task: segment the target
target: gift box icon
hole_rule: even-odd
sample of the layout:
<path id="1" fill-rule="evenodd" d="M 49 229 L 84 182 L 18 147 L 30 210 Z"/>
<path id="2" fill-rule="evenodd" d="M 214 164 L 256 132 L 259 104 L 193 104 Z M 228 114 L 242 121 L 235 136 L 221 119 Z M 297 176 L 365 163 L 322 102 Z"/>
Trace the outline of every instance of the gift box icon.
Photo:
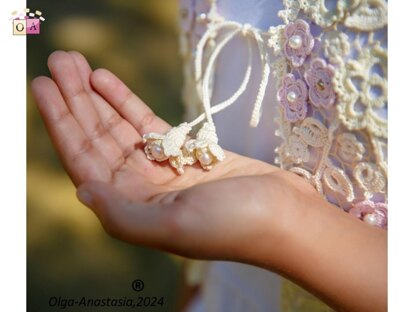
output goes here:
<path id="1" fill-rule="evenodd" d="M 26 9 L 24 13 L 17 17 L 17 11 L 12 13 L 13 17 L 13 35 L 35 35 L 40 34 L 40 27 L 41 23 L 46 19 L 41 16 L 43 13 L 37 10 L 35 13 L 31 13 L 29 9 Z"/>

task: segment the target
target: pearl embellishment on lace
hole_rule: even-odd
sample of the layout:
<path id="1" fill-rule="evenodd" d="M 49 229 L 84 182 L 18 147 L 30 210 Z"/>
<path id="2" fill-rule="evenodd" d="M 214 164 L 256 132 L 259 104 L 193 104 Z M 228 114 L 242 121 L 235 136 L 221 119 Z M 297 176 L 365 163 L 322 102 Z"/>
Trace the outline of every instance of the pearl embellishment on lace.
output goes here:
<path id="1" fill-rule="evenodd" d="M 212 162 L 212 158 L 210 154 L 206 152 L 204 152 L 199 155 L 198 160 L 199 160 L 201 164 L 206 166 L 211 164 Z"/>
<path id="2" fill-rule="evenodd" d="M 289 102 L 293 102 L 297 99 L 297 95 L 294 91 L 290 91 L 287 95 L 287 99 Z"/>
<path id="3" fill-rule="evenodd" d="M 302 45 L 302 38 L 298 35 L 294 35 L 289 38 L 289 46 L 293 49 L 297 49 L 301 47 Z"/>
<path id="4" fill-rule="evenodd" d="M 372 213 L 370 214 L 365 215 L 363 219 L 364 219 L 365 222 L 371 225 L 376 225 L 377 223 L 377 219 L 375 214 Z"/>
<path id="5" fill-rule="evenodd" d="M 151 148 L 151 153 L 153 157 L 157 160 L 161 160 L 165 158 L 164 152 L 162 147 L 156 144 L 153 144 Z"/>
<path id="6" fill-rule="evenodd" d="M 207 19 L 207 15 L 206 13 L 202 13 L 198 15 L 197 18 L 198 21 L 206 21 Z"/>

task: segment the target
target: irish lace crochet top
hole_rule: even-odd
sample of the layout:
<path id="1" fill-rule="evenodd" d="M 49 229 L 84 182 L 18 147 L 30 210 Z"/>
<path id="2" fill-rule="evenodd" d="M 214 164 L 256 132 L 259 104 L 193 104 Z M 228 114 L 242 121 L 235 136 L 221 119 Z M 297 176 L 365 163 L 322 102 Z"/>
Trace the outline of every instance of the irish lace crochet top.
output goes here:
<path id="1" fill-rule="evenodd" d="M 181 26 L 180 46 L 184 64 L 185 82 L 183 96 L 186 107 L 186 120 L 198 119 L 179 128 L 184 134 L 201 121 L 200 115 L 208 112 L 213 115 L 210 123 L 204 125 L 182 154 L 181 162 L 177 156 L 168 158 L 172 165 L 182 171 L 184 165 L 196 161 L 189 156 L 198 148 L 192 144 L 197 143 L 207 150 L 210 141 L 216 156 L 210 153 L 216 162 L 223 157 L 217 147 L 223 147 L 238 153 L 266 161 L 304 177 L 331 203 L 367 223 L 387 229 L 387 3 L 382 0 L 217 0 L 181 0 L 180 22 Z M 242 264 L 222 262 L 213 262 L 205 268 L 202 293 L 188 311 L 330 311 L 311 295 L 273 273 Z M 148 142 L 161 142 L 166 137 L 156 135 Z M 209 170 L 214 162 L 207 165 L 202 166 Z M 164 155 L 159 160 L 166 160 L 168 156 Z"/>
<path id="2" fill-rule="evenodd" d="M 187 9 L 182 10 L 182 24 L 181 51 L 185 61 L 185 84 L 184 97 L 187 107 L 188 119 L 197 116 L 208 103 L 211 114 L 221 115 L 231 104 L 249 106 L 253 109 L 251 117 L 246 122 L 254 127 L 270 116 L 261 115 L 262 108 L 272 101 L 274 106 L 274 140 L 266 142 L 269 146 L 274 145 L 274 164 L 301 176 L 311 183 L 327 200 L 363 221 L 387 229 L 387 3 L 382 0 L 329 1 L 332 7 L 326 7 L 328 1 L 318 0 L 283 0 L 279 12 L 271 12 L 275 17 L 275 24 L 257 27 L 247 23 L 229 20 L 220 14 L 219 6 L 226 1 L 204 0 L 188 0 Z M 234 80 L 236 86 L 227 100 L 218 99 L 214 96 L 221 87 L 217 72 L 221 62 L 221 55 L 232 41 L 238 39 L 243 42 L 234 53 L 246 56 L 245 71 L 231 71 L 226 78 Z M 251 104 L 246 91 L 254 88 L 256 93 Z M 260 76 L 253 73 L 254 67 L 261 68 Z M 268 1 L 256 1 L 258 6 Z M 221 134 L 214 143 L 221 142 Z M 226 125 L 232 131 L 233 123 Z"/>

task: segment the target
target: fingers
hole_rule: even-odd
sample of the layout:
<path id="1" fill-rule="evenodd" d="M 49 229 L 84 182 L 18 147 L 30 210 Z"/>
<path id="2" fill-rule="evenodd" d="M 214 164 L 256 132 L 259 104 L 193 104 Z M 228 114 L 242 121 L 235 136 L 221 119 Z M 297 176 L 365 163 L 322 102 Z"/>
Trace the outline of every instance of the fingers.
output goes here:
<path id="1" fill-rule="evenodd" d="M 93 210 L 99 219 L 105 229 L 111 236 L 131 243 L 149 246 L 159 248 L 164 248 L 169 237 L 171 236 L 168 229 L 165 225 L 165 214 L 163 205 L 156 203 L 148 203 L 131 201 L 124 196 L 114 187 L 108 183 L 90 182 L 80 186 L 77 191 L 77 196 L 81 202 Z"/>
<path id="2" fill-rule="evenodd" d="M 91 180 L 108 181 L 111 177 L 111 172 L 109 166 L 100 154 L 93 147 L 75 118 L 70 112 L 56 84 L 50 79 L 46 77 L 38 77 L 32 81 L 32 88 L 34 96 L 51 138 L 71 178 L 76 185 L 85 180 Z"/>
<path id="3" fill-rule="evenodd" d="M 92 88 L 90 84 L 90 76 L 92 72 L 92 70 L 87 61 L 83 55 L 76 51 L 69 51 L 68 53 L 72 58 L 75 64 L 83 87 L 86 92 L 88 92 L 92 91 Z"/>
<path id="4" fill-rule="evenodd" d="M 68 108 L 90 141 L 92 146 L 98 150 L 107 162 L 112 170 L 117 170 L 124 162 L 124 156 L 121 149 L 108 132 L 108 130 L 102 124 L 87 91 L 84 86 L 87 82 L 81 76 L 73 59 L 70 54 L 62 51 L 58 51 L 51 54 L 48 60 L 48 65 L 54 80 L 55 80 L 68 106 Z"/>
<path id="5" fill-rule="evenodd" d="M 107 70 L 103 69 L 99 69 L 94 71 L 91 77 L 91 82 L 94 88 L 115 108 L 117 112 L 133 125 L 140 135 L 142 135 L 148 132 L 166 132 L 170 127 L 170 125 L 155 115 L 149 107 L 145 104 L 120 80 L 113 74 Z"/>
<path id="6" fill-rule="evenodd" d="M 87 61 L 83 55 L 75 51 L 68 52 L 73 59 L 78 71 L 84 88 L 88 93 L 100 120 L 104 128 L 107 129 L 110 134 L 120 147 L 125 157 L 131 154 L 135 150 L 135 146 L 141 141 L 141 137 L 135 128 L 118 114 L 116 110 L 111 105 L 92 89 L 90 82 L 90 78 L 92 71 Z"/>

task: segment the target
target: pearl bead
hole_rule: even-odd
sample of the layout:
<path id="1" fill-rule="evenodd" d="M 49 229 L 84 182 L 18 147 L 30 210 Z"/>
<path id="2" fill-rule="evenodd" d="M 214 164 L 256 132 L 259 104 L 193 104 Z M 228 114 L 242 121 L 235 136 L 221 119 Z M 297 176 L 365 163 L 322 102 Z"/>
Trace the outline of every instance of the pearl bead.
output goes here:
<path id="1" fill-rule="evenodd" d="M 287 99 L 289 102 L 293 102 L 297 99 L 297 95 L 294 91 L 290 91 L 287 95 Z"/>
<path id="2" fill-rule="evenodd" d="M 202 13 L 198 15 L 197 20 L 200 21 L 205 21 L 207 18 L 207 14 L 203 13 Z"/>
<path id="3" fill-rule="evenodd" d="M 200 154 L 199 158 L 198 158 L 201 164 L 204 165 L 210 165 L 212 162 L 212 158 L 210 154 L 206 152 L 204 152 Z"/>
<path id="4" fill-rule="evenodd" d="M 153 144 L 151 148 L 151 153 L 153 157 L 157 160 L 161 160 L 165 158 L 164 152 L 162 147 L 156 144 Z"/>
<path id="5" fill-rule="evenodd" d="M 289 46 L 294 49 L 297 49 L 301 47 L 302 43 L 302 38 L 298 35 L 294 35 L 289 38 Z"/>
<path id="6" fill-rule="evenodd" d="M 373 213 L 369 214 L 366 214 L 363 219 L 364 219 L 365 222 L 371 225 L 376 225 L 377 223 L 377 218 L 375 214 Z"/>

